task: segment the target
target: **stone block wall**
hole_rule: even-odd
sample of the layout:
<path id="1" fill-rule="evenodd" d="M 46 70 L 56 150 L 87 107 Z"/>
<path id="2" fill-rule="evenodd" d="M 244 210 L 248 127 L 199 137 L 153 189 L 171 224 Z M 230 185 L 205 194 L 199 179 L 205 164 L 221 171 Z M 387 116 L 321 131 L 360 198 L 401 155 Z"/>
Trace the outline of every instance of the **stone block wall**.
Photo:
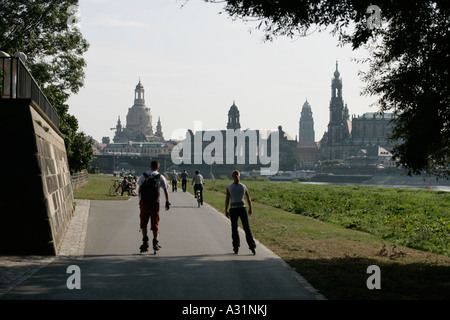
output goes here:
<path id="1" fill-rule="evenodd" d="M 88 171 L 85 169 L 80 172 L 79 172 L 72 174 L 71 178 L 72 182 L 72 187 L 74 191 L 82 187 L 88 183 Z"/>
<path id="2" fill-rule="evenodd" d="M 74 212 L 72 184 L 63 137 L 59 131 L 33 101 L 29 99 L 1 99 L 0 104 L 0 110 L 3 119 L 6 119 L 0 129 L 5 145 L 3 156 L 3 183 L 1 189 L 1 198 L 3 210 L 0 226 L 0 254 L 56 255 L 58 251 Z"/>

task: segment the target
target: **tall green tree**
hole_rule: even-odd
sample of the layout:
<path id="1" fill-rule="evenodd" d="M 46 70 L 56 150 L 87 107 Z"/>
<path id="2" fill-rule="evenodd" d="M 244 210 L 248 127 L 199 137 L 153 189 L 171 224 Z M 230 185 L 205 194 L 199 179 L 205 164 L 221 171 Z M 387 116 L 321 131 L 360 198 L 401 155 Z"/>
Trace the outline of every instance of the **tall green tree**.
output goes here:
<path id="1" fill-rule="evenodd" d="M 60 119 L 60 130 L 64 135 L 70 169 L 74 172 L 84 169 L 89 169 L 93 155 L 85 150 L 92 147 L 92 143 L 84 138 L 84 134 L 78 131 L 78 122 L 76 118 L 68 113 L 69 107 L 66 103 L 71 94 L 76 94 L 84 84 L 86 62 L 83 57 L 89 46 L 88 42 L 83 37 L 79 29 L 74 26 L 75 18 L 74 12 L 78 4 L 78 0 L 52 0 L 48 1 L 38 0 L 29 1 L 7 0 L 0 0 L 0 50 L 12 54 L 16 52 L 24 52 L 27 57 L 26 65 L 56 111 Z"/>
<path id="2" fill-rule="evenodd" d="M 313 30 L 323 31 L 330 30 L 333 35 L 337 36 L 339 45 L 350 45 L 355 49 L 366 46 L 371 56 L 365 61 L 370 66 L 369 71 L 360 74 L 367 85 L 361 94 L 378 96 L 379 112 L 392 111 L 397 113 L 392 138 L 397 144 L 393 151 L 398 163 L 407 169 L 409 174 L 420 173 L 424 171 L 435 175 L 448 177 L 450 173 L 450 101 L 449 80 L 450 4 L 448 0 L 427 0 L 414 2 L 393 0 L 308 0 L 204 0 L 205 2 L 224 3 L 224 11 L 233 18 L 256 22 L 256 28 L 264 32 L 266 40 L 270 41 L 279 36 L 298 37 L 305 36 Z"/>

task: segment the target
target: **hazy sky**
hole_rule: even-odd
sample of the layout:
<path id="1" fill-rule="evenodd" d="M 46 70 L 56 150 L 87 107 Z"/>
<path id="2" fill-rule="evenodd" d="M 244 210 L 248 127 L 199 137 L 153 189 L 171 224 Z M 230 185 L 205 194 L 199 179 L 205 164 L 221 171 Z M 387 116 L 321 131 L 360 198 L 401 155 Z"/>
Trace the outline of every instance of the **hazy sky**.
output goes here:
<path id="1" fill-rule="evenodd" d="M 360 90 L 364 85 L 357 74 L 364 66 L 351 60 L 365 54 L 364 50 L 353 52 L 350 47 L 338 47 L 336 39 L 326 32 L 314 32 L 308 36 L 295 39 L 279 38 L 271 42 L 262 42 L 263 34 L 241 20 L 233 21 L 225 13 L 219 14 L 224 4 L 212 4 L 197 0 L 184 1 L 170 0 L 80 0 L 81 31 L 90 44 L 90 49 L 85 55 L 87 62 L 85 86 L 69 99 L 70 111 L 79 121 L 80 129 L 100 142 L 102 137 L 107 136 L 113 139 L 115 126 L 119 115 L 125 126 L 127 113 L 134 103 L 134 91 L 140 77 L 145 90 L 145 100 L 152 113 L 154 130 L 159 116 L 165 138 L 170 139 L 174 131 L 181 128 L 194 129 L 194 121 L 202 121 L 203 129 L 225 129 L 227 122 L 227 113 L 234 100 L 239 110 L 242 129 L 275 129 L 280 125 L 293 139 L 298 133 L 301 108 L 306 99 L 311 103 L 315 125 L 316 141 L 320 140 L 326 129 L 329 120 L 330 86 L 337 59 L 343 83 L 343 96 L 351 115 L 377 111 L 375 107 L 370 107 L 376 98 L 360 96 Z"/>

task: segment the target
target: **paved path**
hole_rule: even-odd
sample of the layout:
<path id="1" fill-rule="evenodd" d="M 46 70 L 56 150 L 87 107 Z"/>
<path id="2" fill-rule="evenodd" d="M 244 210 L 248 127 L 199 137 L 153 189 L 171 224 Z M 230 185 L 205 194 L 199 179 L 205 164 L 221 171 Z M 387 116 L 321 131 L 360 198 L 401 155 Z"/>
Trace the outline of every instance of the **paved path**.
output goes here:
<path id="1" fill-rule="evenodd" d="M 9 276 L 2 271 L 0 293 L 0 299 L 150 299 L 173 300 L 272 300 L 323 299 L 321 295 L 281 259 L 257 241 L 257 255 L 253 256 L 246 246 L 244 234 L 241 229 L 241 247 L 239 255 L 232 254 L 230 223 L 228 219 L 207 204 L 198 209 L 193 195 L 181 192 L 170 193 L 172 206 L 170 210 L 161 212 L 160 231 L 159 237 L 162 248 L 157 255 L 150 254 L 140 255 L 139 248 L 142 238 L 139 231 L 138 198 L 133 198 L 127 201 L 78 201 L 77 213 L 72 222 L 59 257 L 36 257 L 27 268 L 21 267 L 21 263 L 27 264 L 27 259 L 19 257 L 1 257 L 0 268 L 11 271 Z M 66 271 L 71 264 L 79 267 L 81 289 L 67 289 L 67 281 L 71 274 Z"/>

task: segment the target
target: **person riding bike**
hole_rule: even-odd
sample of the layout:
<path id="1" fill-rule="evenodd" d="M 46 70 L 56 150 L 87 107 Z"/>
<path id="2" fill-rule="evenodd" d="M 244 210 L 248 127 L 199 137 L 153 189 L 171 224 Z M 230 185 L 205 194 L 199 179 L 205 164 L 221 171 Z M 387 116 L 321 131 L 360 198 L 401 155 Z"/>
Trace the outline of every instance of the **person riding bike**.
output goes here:
<path id="1" fill-rule="evenodd" d="M 200 202 L 202 206 L 203 204 L 203 191 L 204 179 L 199 170 L 197 170 L 195 171 L 195 175 L 193 178 L 192 183 L 194 186 L 194 191 L 195 199 L 197 196 L 197 190 L 201 191 L 200 192 Z"/>

